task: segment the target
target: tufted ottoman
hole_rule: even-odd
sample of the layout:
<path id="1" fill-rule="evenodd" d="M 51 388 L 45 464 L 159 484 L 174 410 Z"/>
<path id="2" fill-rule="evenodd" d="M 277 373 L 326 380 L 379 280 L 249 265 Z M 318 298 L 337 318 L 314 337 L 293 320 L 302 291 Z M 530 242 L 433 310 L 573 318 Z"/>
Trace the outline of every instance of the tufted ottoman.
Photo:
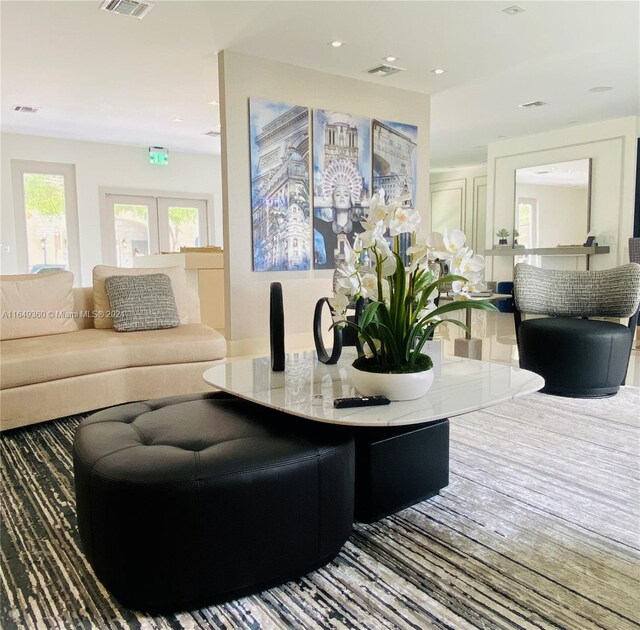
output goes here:
<path id="1" fill-rule="evenodd" d="M 353 519 L 354 447 L 350 434 L 337 428 L 314 424 L 220 393 L 128 404 L 98 412 L 81 423 L 74 441 L 74 464 L 78 525 L 83 548 L 98 578 L 125 607 L 153 611 L 171 611 L 195 608 L 245 595 L 301 576 L 333 559 L 350 534 Z"/>

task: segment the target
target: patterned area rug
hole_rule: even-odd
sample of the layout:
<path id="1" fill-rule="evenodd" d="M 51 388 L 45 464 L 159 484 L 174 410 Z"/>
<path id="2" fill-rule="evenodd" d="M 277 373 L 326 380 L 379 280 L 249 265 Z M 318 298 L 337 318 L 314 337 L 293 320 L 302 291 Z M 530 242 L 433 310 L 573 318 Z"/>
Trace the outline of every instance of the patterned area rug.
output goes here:
<path id="1" fill-rule="evenodd" d="M 228 629 L 317 628 L 364 629 L 401 628 L 607 628 L 619 630 L 640 625 L 639 501 L 638 492 L 639 460 L 640 388 L 624 388 L 617 397 L 601 400 L 572 400 L 537 394 L 451 420 L 451 483 L 440 495 L 372 525 L 355 524 L 351 538 L 333 563 L 297 581 L 227 604 L 175 615 L 151 617 L 121 608 L 98 583 L 80 550 L 74 510 L 71 447 L 77 417 L 3 434 L 3 499 L 1 628 L 224 628 Z"/>

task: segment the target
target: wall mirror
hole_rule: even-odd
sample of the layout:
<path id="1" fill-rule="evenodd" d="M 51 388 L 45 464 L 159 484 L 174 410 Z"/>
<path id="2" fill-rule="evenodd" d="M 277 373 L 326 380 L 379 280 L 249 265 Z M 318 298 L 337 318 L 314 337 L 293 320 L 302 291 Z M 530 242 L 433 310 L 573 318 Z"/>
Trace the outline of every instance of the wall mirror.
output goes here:
<path id="1" fill-rule="evenodd" d="M 580 246 L 585 243 L 590 226 L 591 157 L 577 160 L 516 169 L 515 174 L 515 211 L 513 236 L 518 245 L 529 249 L 576 245 Z"/>

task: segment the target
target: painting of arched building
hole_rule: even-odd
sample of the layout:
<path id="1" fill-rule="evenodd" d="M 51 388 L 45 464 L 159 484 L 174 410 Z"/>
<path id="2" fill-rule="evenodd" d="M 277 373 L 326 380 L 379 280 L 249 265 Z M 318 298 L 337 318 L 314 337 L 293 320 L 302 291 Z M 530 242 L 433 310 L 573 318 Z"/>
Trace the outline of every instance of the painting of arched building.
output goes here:
<path id="1" fill-rule="evenodd" d="M 253 264 L 254 271 L 309 270 L 312 250 L 311 239 L 311 219 L 309 187 L 309 108 L 258 99 L 250 99 L 250 122 Z"/>

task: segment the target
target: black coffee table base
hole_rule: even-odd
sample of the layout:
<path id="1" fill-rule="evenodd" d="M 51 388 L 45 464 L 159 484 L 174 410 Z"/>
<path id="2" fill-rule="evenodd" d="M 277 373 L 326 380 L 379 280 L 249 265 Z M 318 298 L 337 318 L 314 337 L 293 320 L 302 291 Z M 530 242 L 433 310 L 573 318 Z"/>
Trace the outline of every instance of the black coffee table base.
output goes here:
<path id="1" fill-rule="evenodd" d="M 367 523 L 373 522 L 435 495 L 449 483 L 449 422 L 447 418 L 430 423 L 392 428 L 353 428 L 356 447 L 355 514 L 356 521 Z"/>

